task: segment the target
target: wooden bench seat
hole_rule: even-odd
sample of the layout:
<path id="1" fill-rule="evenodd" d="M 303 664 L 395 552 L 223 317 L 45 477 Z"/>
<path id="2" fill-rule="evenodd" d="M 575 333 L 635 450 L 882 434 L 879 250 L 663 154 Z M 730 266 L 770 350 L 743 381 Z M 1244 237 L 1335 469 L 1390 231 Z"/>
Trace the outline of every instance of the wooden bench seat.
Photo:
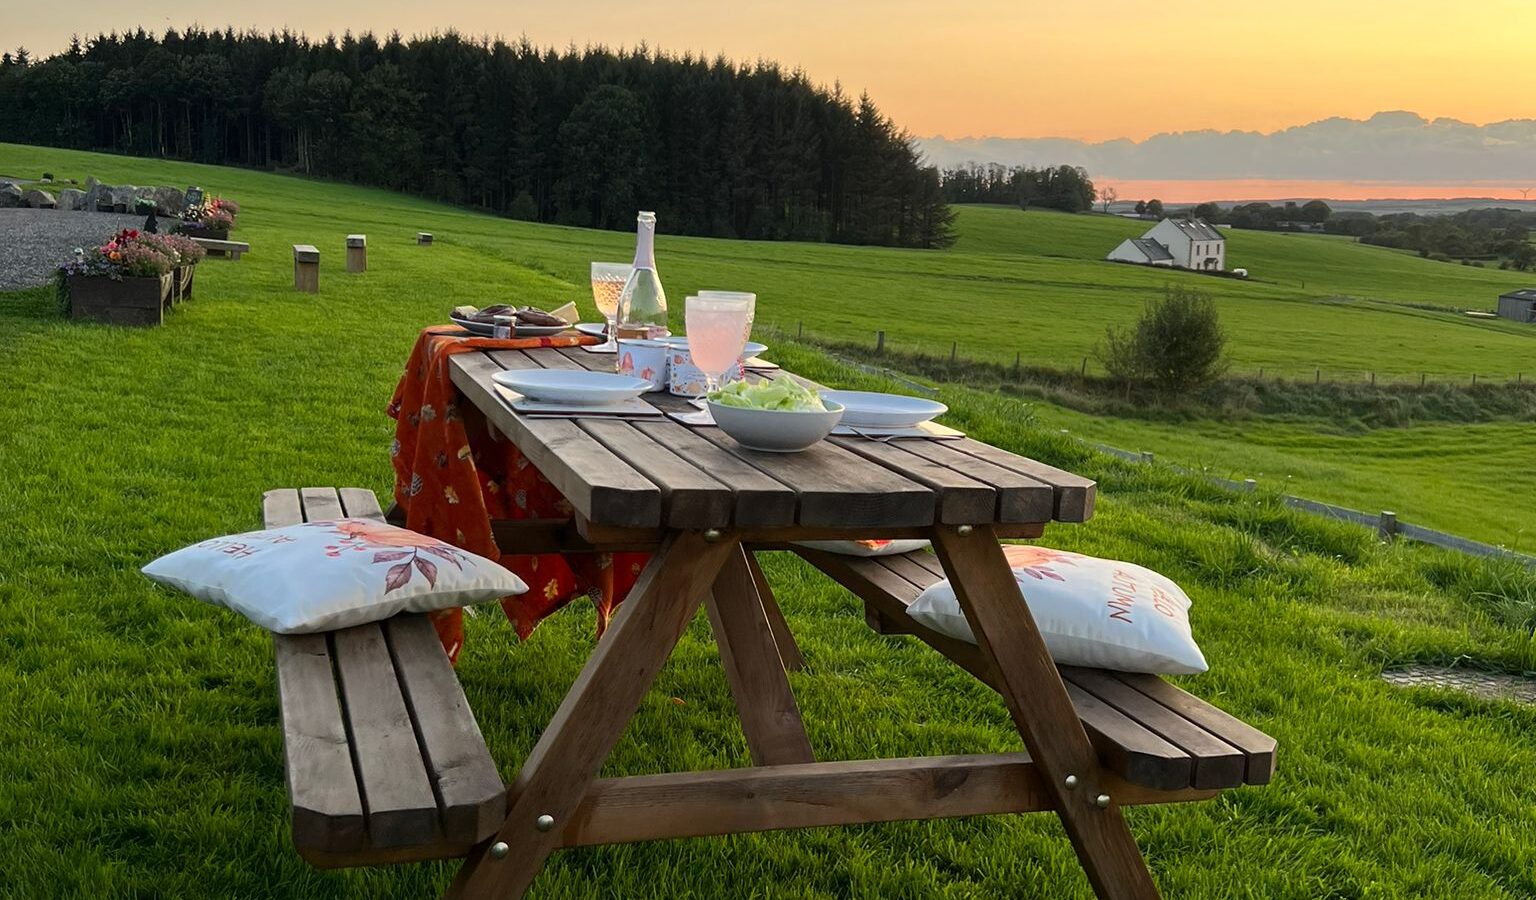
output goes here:
<path id="1" fill-rule="evenodd" d="M 245 242 L 199 237 L 193 237 L 192 240 L 204 248 L 208 255 L 216 257 L 226 256 L 232 260 L 238 260 L 242 254 L 250 251 L 250 245 Z"/>
<path id="2" fill-rule="evenodd" d="M 301 856 L 318 867 L 356 866 L 459 857 L 494 834 L 506 816 L 506 791 L 454 672 L 428 619 L 411 613 L 381 622 L 323 633 L 273 636 L 294 844 Z M 262 501 L 267 528 L 346 517 L 384 519 L 374 493 L 359 489 L 308 488 L 268 491 Z"/>
<path id="3" fill-rule="evenodd" d="M 1276 740 L 1156 676 L 1063 666 L 1060 670 L 1083 725 L 1104 766 L 1131 783 L 1158 790 L 1212 790 L 1267 783 L 1274 773 Z M 926 551 L 881 557 L 861 558 L 796 547 L 795 551 L 865 601 L 867 622 L 879 633 L 915 635 L 990 685 L 994 678 L 977 647 L 936 632 L 909 617 L 906 608 L 922 590 L 945 577 L 937 557 Z"/>

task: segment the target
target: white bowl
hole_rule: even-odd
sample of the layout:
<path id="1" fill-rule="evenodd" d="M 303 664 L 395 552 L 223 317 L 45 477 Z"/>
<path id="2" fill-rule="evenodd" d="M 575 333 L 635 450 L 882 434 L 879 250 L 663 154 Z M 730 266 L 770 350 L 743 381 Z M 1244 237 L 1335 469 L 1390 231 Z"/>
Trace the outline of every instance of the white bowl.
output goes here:
<path id="1" fill-rule="evenodd" d="M 887 428 L 914 427 L 948 411 L 946 404 L 931 400 L 903 395 L 860 391 L 828 390 L 820 393 L 824 401 L 830 400 L 842 404 L 846 411 L 842 423 L 854 427 Z"/>
<path id="2" fill-rule="evenodd" d="M 768 410 L 727 406 L 708 400 L 707 405 L 716 424 L 741 445 L 750 449 L 773 452 L 794 452 L 807 449 L 824 439 L 837 425 L 843 414 L 843 408 L 840 404 L 824 401 L 827 411 L 794 411 Z"/>

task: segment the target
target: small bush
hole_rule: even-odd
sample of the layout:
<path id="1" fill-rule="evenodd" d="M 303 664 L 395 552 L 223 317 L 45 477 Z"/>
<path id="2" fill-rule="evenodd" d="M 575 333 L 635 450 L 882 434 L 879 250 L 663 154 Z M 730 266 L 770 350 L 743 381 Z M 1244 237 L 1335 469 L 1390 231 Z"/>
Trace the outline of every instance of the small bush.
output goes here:
<path id="1" fill-rule="evenodd" d="M 538 210 L 536 202 L 528 191 L 524 190 L 519 192 L 514 198 L 508 209 L 508 215 L 514 219 L 526 221 L 535 221 L 538 217 Z"/>
<path id="2" fill-rule="evenodd" d="M 1192 394 L 1214 382 L 1226 369 L 1224 354 L 1226 339 L 1214 301 L 1204 292 L 1179 286 L 1169 286 L 1161 300 L 1149 302 L 1136 324 L 1129 330 L 1109 328 L 1098 351 L 1099 360 L 1111 376 L 1126 383 L 1145 382 L 1167 395 L 1184 396 Z"/>

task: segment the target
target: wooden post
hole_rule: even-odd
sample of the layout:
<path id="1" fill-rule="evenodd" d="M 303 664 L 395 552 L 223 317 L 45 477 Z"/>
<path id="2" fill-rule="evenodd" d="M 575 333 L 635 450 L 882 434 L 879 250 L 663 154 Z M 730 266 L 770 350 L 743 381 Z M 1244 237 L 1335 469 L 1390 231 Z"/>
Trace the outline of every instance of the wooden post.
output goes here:
<path id="1" fill-rule="evenodd" d="M 1376 381 L 1376 373 L 1372 372 L 1370 374 L 1370 384 L 1375 387 Z"/>
<path id="2" fill-rule="evenodd" d="M 1258 371 L 1258 378 L 1261 382 L 1264 376 L 1264 368 L 1260 367 Z"/>
<path id="3" fill-rule="evenodd" d="M 1421 373 L 1421 379 L 1420 386 L 1421 388 L 1425 387 L 1426 379 L 1427 376 L 1423 373 Z"/>
<path id="4" fill-rule="evenodd" d="M 1017 376 L 1021 368 L 1021 351 L 1016 351 L 1014 366 L 1013 365 L 1015 376 Z"/>
<path id="5" fill-rule="evenodd" d="M 431 245 L 433 242 L 433 234 L 425 232 L 421 232 L 416 235 L 417 245 Z"/>
<path id="6" fill-rule="evenodd" d="M 1477 383 L 1477 374 L 1473 373 L 1471 377 L 1471 382 L 1474 387 Z"/>
<path id="7" fill-rule="evenodd" d="M 1398 525 L 1396 513 L 1392 511 L 1383 511 L 1379 514 L 1378 531 L 1381 540 L 1389 542 L 1393 540 L 1398 530 Z"/>
<path id="8" fill-rule="evenodd" d="M 1086 370 L 1088 362 L 1088 358 L 1084 356 L 1080 369 L 1080 377 L 1086 377 Z"/>
<path id="9" fill-rule="evenodd" d="M 803 321 L 797 322 L 797 340 L 803 339 Z"/>
<path id="10" fill-rule="evenodd" d="M 878 354 L 883 353 L 885 340 L 885 331 L 879 329 L 876 333 L 876 339 L 875 352 Z"/>
<path id="11" fill-rule="evenodd" d="M 294 269 L 294 287 L 296 291 L 315 293 L 319 292 L 319 266 L 320 254 L 318 249 L 312 245 L 293 245 Z"/>
<path id="12" fill-rule="evenodd" d="M 952 341 L 950 360 L 951 366 L 957 361 L 957 341 Z"/>
<path id="13" fill-rule="evenodd" d="M 362 234 L 353 234 L 346 237 L 346 270 L 350 273 L 358 273 L 365 272 L 367 268 L 366 255 L 366 236 Z"/>
<path id="14" fill-rule="evenodd" d="M 1320 368 L 1318 368 L 1315 373 L 1315 384 L 1320 384 L 1321 377 L 1320 374 Z"/>

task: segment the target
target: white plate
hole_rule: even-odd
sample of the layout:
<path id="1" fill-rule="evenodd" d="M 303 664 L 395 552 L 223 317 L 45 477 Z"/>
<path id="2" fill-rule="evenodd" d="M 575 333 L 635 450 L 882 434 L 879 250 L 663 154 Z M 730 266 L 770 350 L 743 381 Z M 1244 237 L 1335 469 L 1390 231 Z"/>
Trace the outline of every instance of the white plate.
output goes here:
<path id="1" fill-rule="evenodd" d="M 538 370 L 502 371 L 492 375 L 493 381 L 531 399 L 545 402 L 595 406 L 616 403 L 637 397 L 651 389 L 651 384 L 643 379 L 603 372 L 542 369 Z"/>
<path id="2" fill-rule="evenodd" d="M 900 428 L 916 426 L 948 411 L 948 407 L 936 401 L 902 395 L 859 391 L 825 390 L 820 392 L 821 398 L 841 404 L 845 410 L 841 424 L 856 427 L 885 428 Z"/>
<path id="3" fill-rule="evenodd" d="M 600 338 L 606 338 L 606 323 L 580 323 L 574 326 L 577 330 L 583 334 Z"/>
<path id="4" fill-rule="evenodd" d="M 740 357 L 743 361 L 755 357 L 767 350 L 767 345 L 748 340 Z M 687 337 L 675 335 L 660 339 L 674 347 L 687 348 Z"/>
<path id="5" fill-rule="evenodd" d="M 547 336 L 559 334 L 568 330 L 571 326 L 567 325 L 551 326 L 538 326 L 517 324 L 515 328 L 514 335 L 520 337 Z"/>
<path id="6" fill-rule="evenodd" d="M 461 318 L 454 316 L 450 316 L 451 321 L 455 324 L 475 335 L 486 337 L 492 337 L 494 325 L 491 323 L 483 323 Z"/>

